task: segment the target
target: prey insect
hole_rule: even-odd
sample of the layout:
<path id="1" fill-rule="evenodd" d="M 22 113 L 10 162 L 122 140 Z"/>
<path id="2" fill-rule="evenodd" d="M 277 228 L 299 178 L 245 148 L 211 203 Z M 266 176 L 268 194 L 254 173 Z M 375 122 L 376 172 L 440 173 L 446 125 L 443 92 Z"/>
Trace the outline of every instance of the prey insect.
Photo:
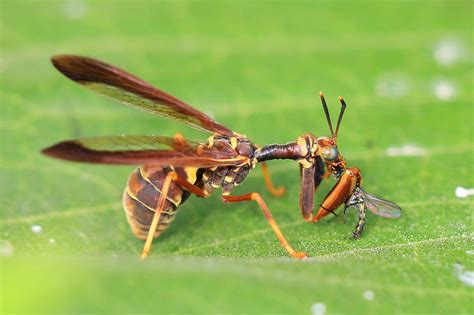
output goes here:
<path id="1" fill-rule="evenodd" d="M 358 220 L 357 224 L 353 233 L 353 237 L 356 238 L 360 237 L 365 225 L 366 219 L 366 213 L 367 209 L 373 213 L 382 217 L 389 218 L 399 218 L 401 215 L 402 209 L 396 204 L 392 202 L 370 194 L 365 192 L 361 187 L 356 187 L 352 196 L 345 202 L 344 214 L 348 208 L 352 206 L 356 206 L 358 210 Z"/>
<path id="2" fill-rule="evenodd" d="M 332 125 L 327 105 L 322 92 L 320 96 L 331 133 L 331 137 L 316 137 L 309 133 L 285 144 L 271 144 L 260 147 L 254 144 L 245 136 L 235 132 L 218 123 L 203 113 L 136 77 L 116 67 L 91 58 L 69 55 L 60 55 L 52 58 L 53 65 L 68 78 L 94 91 L 129 105 L 158 115 L 167 117 L 211 133 L 207 141 L 197 142 L 189 140 L 177 133 L 174 137 L 154 136 L 111 136 L 79 139 L 60 142 L 42 151 L 45 155 L 66 160 L 92 163 L 140 165 L 129 177 L 123 196 L 123 204 L 128 222 L 134 235 L 145 242 L 141 257 L 145 258 L 151 249 L 153 239 L 158 237 L 174 219 L 178 208 L 191 195 L 206 198 L 217 189 L 222 189 L 221 198 L 224 203 L 231 203 L 252 201 L 257 203 L 281 244 L 291 257 L 301 259 L 307 257 L 306 253 L 295 250 L 289 243 L 277 224 L 263 198 L 255 192 L 237 196 L 231 194 L 235 187 L 240 184 L 257 164 L 261 164 L 266 186 L 273 195 L 281 196 L 285 188 L 274 188 L 265 161 L 277 159 L 288 159 L 296 161 L 300 165 L 301 181 L 299 204 L 304 219 L 309 222 L 315 222 L 334 211 L 358 192 L 360 178 L 347 180 L 345 174 L 353 169 L 346 169 L 346 162 L 337 147 L 337 136 L 346 105 L 340 97 L 341 107 L 335 130 Z M 323 179 L 331 175 L 340 180 L 323 202 L 317 213 L 313 213 L 315 191 Z"/>
<path id="3" fill-rule="evenodd" d="M 351 167 L 342 171 L 340 175 L 339 180 L 333 188 L 328 194 L 321 205 L 318 215 L 325 215 L 327 211 L 333 212 L 344 203 L 344 216 L 346 213 L 347 209 L 354 206 L 358 209 L 358 219 L 357 224 L 353 233 L 353 238 L 359 238 L 364 229 L 366 221 L 366 213 L 367 209 L 379 216 L 386 218 L 400 218 L 402 210 L 397 204 L 392 202 L 370 194 L 365 192 L 361 187 L 362 177 L 360 170 L 355 167 Z"/>

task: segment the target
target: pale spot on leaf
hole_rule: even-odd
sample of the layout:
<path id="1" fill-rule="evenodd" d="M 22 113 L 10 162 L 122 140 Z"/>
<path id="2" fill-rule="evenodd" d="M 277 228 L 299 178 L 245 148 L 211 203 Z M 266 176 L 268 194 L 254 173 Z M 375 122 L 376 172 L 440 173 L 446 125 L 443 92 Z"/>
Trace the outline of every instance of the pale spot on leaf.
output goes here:
<path id="1" fill-rule="evenodd" d="M 78 0 L 67 0 L 62 3 L 61 8 L 62 11 L 65 17 L 72 20 L 79 20 L 84 18 L 86 14 L 86 6 L 84 1 Z"/>
<path id="2" fill-rule="evenodd" d="M 461 40 L 453 38 L 448 39 L 443 39 L 438 42 L 434 50 L 433 55 L 434 59 L 441 65 L 446 66 L 450 66 L 458 62 L 465 54 L 466 49 L 464 44 Z"/>
<path id="3" fill-rule="evenodd" d="M 371 301 L 373 300 L 375 296 L 374 292 L 370 290 L 365 290 L 367 291 L 364 291 L 363 295 L 364 299 L 369 300 L 367 301 Z"/>
<path id="4" fill-rule="evenodd" d="M 39 225 L 32 225 L 31 228 L 32 232 L 37 233 L 41 233 L 42 231 L 42 227 Z"/>
<path id="5" fill-rule="evenodd" d="M 399 98 L 405 95 L 409 92 L 411 85 L 409 79 L 405 76 L 401 74 L 393 73 L 388 73 L 382 75 L 378 78 L 375 86 L 375 90 L 376 94 L 383 97 L 392 98 Z"/>
<path id="6" fill-rule="evenodd" d="M 433 85 L 433 92 L 436 97 L 440 100 L 446 101 L 447 100 L 451 100 L 456 94 L 456 88 L 452 82 L 445 80 L 440 80 Z"/>
<path id="7" fill-rule="evenodd" d="M 322 315 L 326 314 L 326 305 L 323 303 L 316 303 L 311 306 L 311 311 L 312 315 Z"/>
<path id="8" fill-rule="evenodd" d="M 427 154 L 426 149 L 423 148 L 412 144 L 407 144 L 400 147 L 390 147 L 386 149 L 386 155 L 389 156 L 422 156 Z"/>
<path id="9" fill-rule="evenodd" d="M 454 264 L 455 272 L 459 280 L 465 284 L 466 285 L 472 287 L 474 287 L 474 271 L 465 271 L 463 266 L 459 264 Z"/>
<path id="10" fill-rule="evenodd" d="M 455 191 L 455 193 L 456 197 L 461 198 L 466 198 L 469 196 L 474 195 L 474 188 L 467 189 L 463 187 L 459 186 L 458 186 Z"/>
<path id="11" fill-rule="evenodd" d="M 10 241 L 6 240 L 0 240 L 0 256 L 3 257 L 11 256 L 14 252 L 14 247 L 12 243 Z"/>

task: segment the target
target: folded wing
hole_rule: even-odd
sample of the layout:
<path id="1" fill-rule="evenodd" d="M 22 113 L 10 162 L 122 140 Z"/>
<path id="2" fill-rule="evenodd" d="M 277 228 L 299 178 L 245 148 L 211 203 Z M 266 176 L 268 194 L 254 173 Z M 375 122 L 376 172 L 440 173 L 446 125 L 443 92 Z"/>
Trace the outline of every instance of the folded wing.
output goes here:
<path id="1" fill-rule="evenodd" d="M 105 137 L 86 138 L 61 142 L 43 150 L 42 152 L 47 155 L 55 158 L 79 162 L 111 164 L 145 164 L 202 167 L 224 166 L 239 165 L 248 161 L 247 157 L 237 155 L 235 151 L 223 145 L 216 144 L 211 147 L 200 143 L 179 138 L 164 137 L 158 136 L 111 136 Z"/>

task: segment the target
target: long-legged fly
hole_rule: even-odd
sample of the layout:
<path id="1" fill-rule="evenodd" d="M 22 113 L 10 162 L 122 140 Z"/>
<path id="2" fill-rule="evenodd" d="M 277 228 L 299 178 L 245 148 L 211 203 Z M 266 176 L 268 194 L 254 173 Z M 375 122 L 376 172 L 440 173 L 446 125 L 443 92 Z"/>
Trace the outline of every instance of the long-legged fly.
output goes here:
<path id="1" fill-rule="evenodd" d="M 59 55 L 52 58 L 53 65 L 68 78 L 94 91 L 105 95 L 131 106 L 187 124 L 213 134 L 204 142 L 191 141 L 178 134 L 173 137 L 155 136 L 115 136 L 86 138 L 61 142 L 43 150 L 45 155 L 66 160 L 91 163 L 140 165 L 129 177 L 123 196 L 123 204 L 127 219 L 135 236 L 146 241 L 141 257 L 145 258 L 149 253 L 153 239 L 159 236 L 175 218 L 177 208 L 191 195 L 206 198 L 217 188 L 221 188 L 221 200 L 226 203 L 253 201 L 258 204 L 281 244 L 293 258 L 306 258 L 307 254 L 293 249 L 281 231 L 260 194 L 255 192 L 237 196 L 231 195 L 234 188 L 242 182 L 257 164 L 261 164 L 266 186 L 273 195 L 281 196 L 285 189 L 273 187 L 265 161 L 277 159 L 291 159 L 299 163 L 301 174 L 301 185 L 299 203 L 304 219 L 309 222 L 316 222 L 347 201 L 365 200 L 364 205 L 371 210 L 380 209 L 378 203 L 368 203 L 373 200 L 360 189 L 360 171 L 355 168 L 346 168 L 346 162 L 337 147 L 337 136 L 346 105 L 340 96 L 341 108 L 334 132 L 325 98 L 321 92 L 320 96 L 332 137 L 316 137 L 309 133 L 285 144 L 273 144 L 260 147 L 254 144 L 245 136 L 235 132 L 218 123 L 203 113 L 136 77 L 116 67 L 91 58 L 69 55 Z M 314 214 L 314 193 L 321 181 L 331 175 L 339 180 L 322 203 L 318 211 Z"/>

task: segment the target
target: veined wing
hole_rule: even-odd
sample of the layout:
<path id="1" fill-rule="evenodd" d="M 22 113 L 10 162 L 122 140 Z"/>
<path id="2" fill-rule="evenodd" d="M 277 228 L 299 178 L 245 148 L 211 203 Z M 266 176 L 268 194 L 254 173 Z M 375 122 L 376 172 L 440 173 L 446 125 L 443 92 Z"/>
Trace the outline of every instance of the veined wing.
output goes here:
<path id="1" fill-rule="evenodd" d="M 181 138 L 176 138 L 156 136 L 110 136 L 104 137 L 86 138 L 61 142 L 43 150 L 42 152 L 49 156 L 61 159 L 80 162 L 111 164 L 146 164 L 202 167 L 225 166 L 238 165 L 247 162 L 248 158 L 243 156 L 237 155 L 234 150 L 217 143 L 210 148 L 203 144 Z"/>
<path id="2" fill-rule="evenodd" d="M 215 121 L 206 115 L 174 97 L 156 88 L 135 76 L 116 67 L 91 58 L 72 55 L 60 55 L 52 57 L 52 64 L 63 74 L 70 79 L 95 91 L 132 106 L 185 123 L 194 127 L 215 133 L 228 136 L 232 136 L 233 132 Z"/>
<path id="3" fill-rule="evenodd" d="M 402 210 L 398 205 L 392 202 L 378 197 L 367 193 L 363 192 L 363 200 L 365 207 L 375 214 L 387 218 L 398 218 L 401 216 Z"/>

